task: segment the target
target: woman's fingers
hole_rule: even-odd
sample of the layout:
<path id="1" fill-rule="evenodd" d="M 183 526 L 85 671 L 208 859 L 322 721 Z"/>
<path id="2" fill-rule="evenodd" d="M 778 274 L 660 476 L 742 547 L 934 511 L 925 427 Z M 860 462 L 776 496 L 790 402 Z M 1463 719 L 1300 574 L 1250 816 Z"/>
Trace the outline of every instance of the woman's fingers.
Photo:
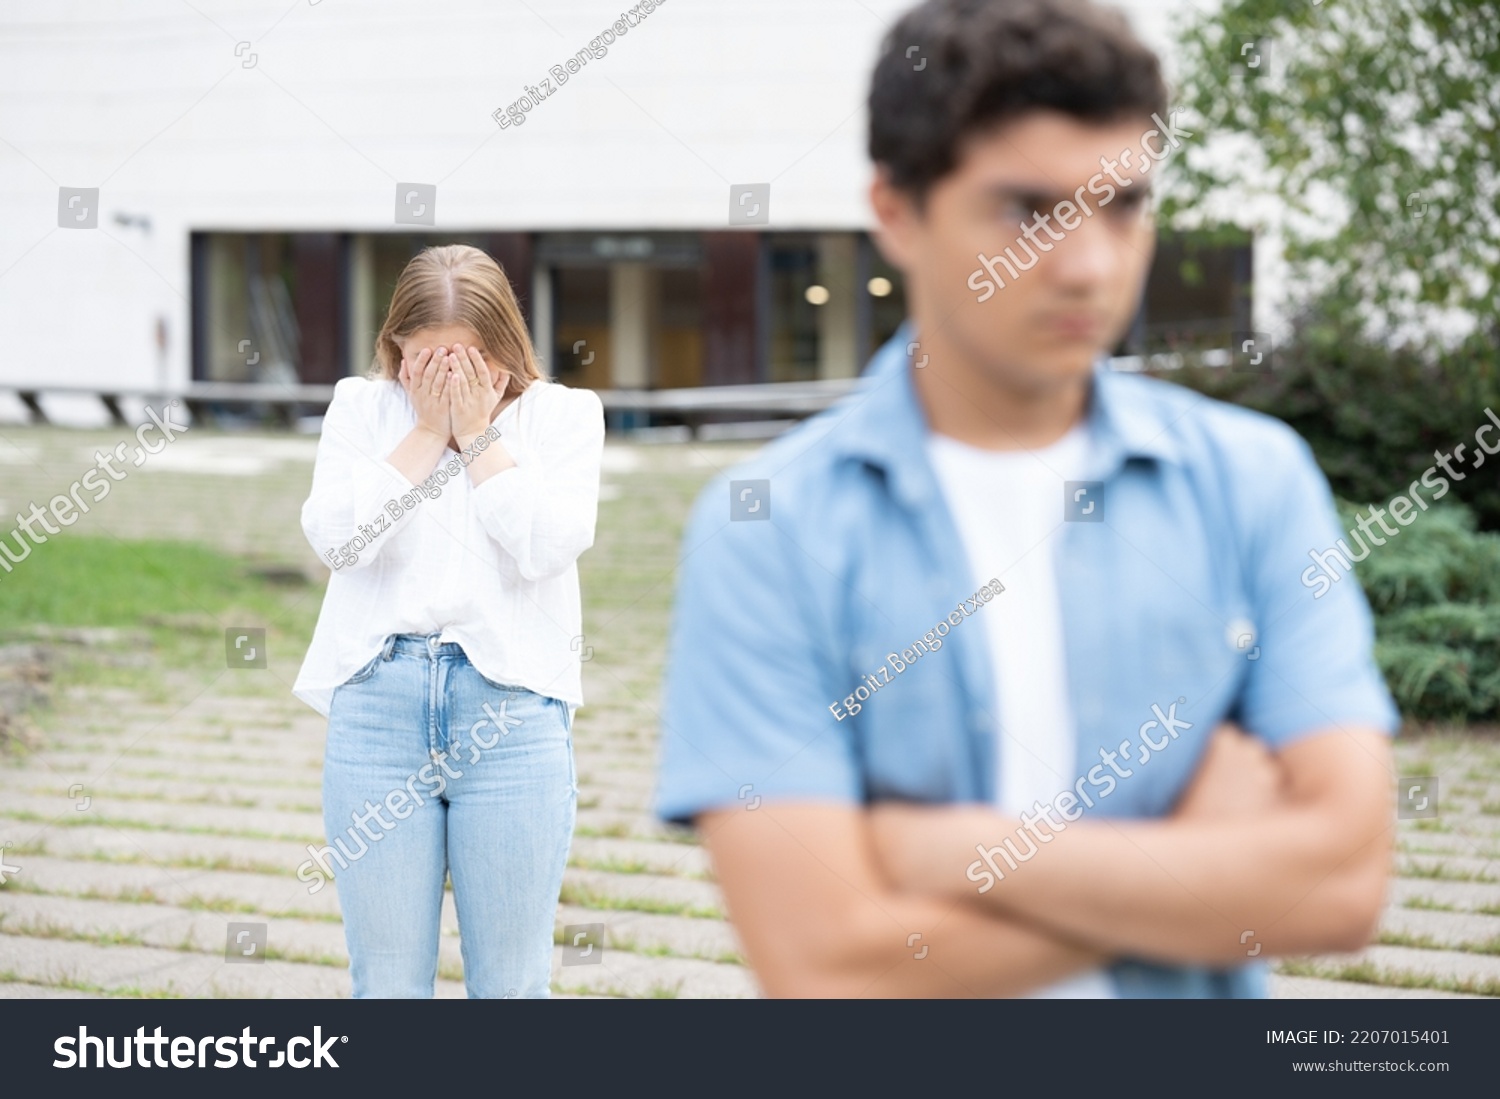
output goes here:
<path id="1" fill-rule="evenodd" d="M 438 395 L 443 392 L 448 379 L 449 369 L 448 357 L 444 348 L 439 347 L 433 353 L 428 365 L 429 370 L 427 383 L 433 395 Z"/>
<path id="2" fill-rule="evenodd" d="M 477 385 L 482 383 L 477 374 L 476 363 L 471 360 L 469 350 L 460 343 L 454 347 L 454 356 L 460 370 L 466 382 Z"/>
<path id="3" fill-rule="evenodd" d="M 498 392 L 505 376 L 502 370 L 500 382 L 495 378 L 490 367 L 477 346 L 469 349 L 471 358 L 475 368 L 476 375 L 481 385 L 489 392 Z"/>

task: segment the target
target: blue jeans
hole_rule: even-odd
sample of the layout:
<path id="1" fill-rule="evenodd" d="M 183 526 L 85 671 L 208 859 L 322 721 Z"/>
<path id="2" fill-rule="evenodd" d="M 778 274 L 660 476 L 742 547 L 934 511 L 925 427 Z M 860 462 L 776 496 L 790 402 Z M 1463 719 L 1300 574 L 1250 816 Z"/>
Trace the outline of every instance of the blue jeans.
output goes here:
<path id="1" fill-rule="evenodd" d="M 381 653 L 337 689 L 331 701 L 323 778 L 324 823 L 343 919 L 355 997 L 430 998 L 435 988 L 445 878 L 451 873 L 467 992 L 471 998 L 548 997 L 555 915 L 576 812 L 577 792 L 567 703 L 484 679 L 457 644 L 417 635 L 391 635 Z"/>

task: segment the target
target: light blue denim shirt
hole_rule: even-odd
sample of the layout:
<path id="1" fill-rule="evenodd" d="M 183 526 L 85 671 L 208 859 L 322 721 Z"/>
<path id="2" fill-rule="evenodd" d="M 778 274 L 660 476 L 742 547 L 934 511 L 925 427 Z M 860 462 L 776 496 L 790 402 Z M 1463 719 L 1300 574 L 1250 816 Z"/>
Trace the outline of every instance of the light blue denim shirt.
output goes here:
<path id="1" fill-rule="evenodd" d="M 876 355 L 852 394 L 707 486 L 695 505 L 685 533 L 665 684 L 657 813 L 680 822 L 705 809 L 796 799 L 862 804 L 883 799 L 994 803 L 997 787 L 997 695 L 986 635 L 976 615 L 1001 613 L 1005 594 L 975 611 L 973 572 L 924 448 L 928 432 L 905 349 L 914 332 L 908 322 Z M 1232 718 L 1278 749 L 1316 730 L 1362 727 L 1394 732 L 1400 720 L 1373 658 L 1372 615 L 1355 578 L 1345 578 L 1320 598 L 1300 581 L 1311 552 L 1342 536 L 1329 487 L 1304 440 L 1282 422 L 1156 379 L 1111 371 L 1102 360 L 1095 372 L 1088 413 L 1096 511 L 1064 523 L 1064 490 L 1059 485 L 1057 568 L 1070 698 L 1076 724 L 1080 804 L 1085 817 L 1151 818 L 1170 813 L 1216 724 Z M 1267 982 L 1261 961 L 1221 970 L 1126 960 L 1109 969 L 1118 996 L 1264 996 Z M 942 619 L 950 622 L 940 648 L 903 656 Z M 873 672 L 878 685 L 851 715 L 845 701 Z M 1160 746 L 1142 762 L 1141 740 Z M 1004 508 L 997 498 L 970 505 Z"/>

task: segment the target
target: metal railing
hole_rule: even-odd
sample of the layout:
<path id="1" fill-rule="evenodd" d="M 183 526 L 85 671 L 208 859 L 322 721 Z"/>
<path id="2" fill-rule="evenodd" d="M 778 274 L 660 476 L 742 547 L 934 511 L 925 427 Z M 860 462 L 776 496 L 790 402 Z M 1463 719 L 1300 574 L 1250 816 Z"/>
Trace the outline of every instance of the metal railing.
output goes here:
<path id="1" fill-rule="evenodd" d="M 829 407 L 857 384 L 856 377 L 793 382 L 744 384 L 655 390 L 613 389 L 596 390 L 607 412 L 648 414 L 685 424 L 695 437 L 705 422 L 730 422 L 734 416 L 804 418 Z M 263 410 L 290 427 L 300 415 L 321 413 L 333 398 L 334 385 L 232 383 L 199 381 L 176 387 L 123 387 L 0 383 L 0 392 L 14 392 L 29 411 L 34 424 L 50 422 L 39 398 L 44 394 L 93 396 L 103 404 L 114 424 L 128 425 L 119 402 L 130 398 L 155 404 L 179 399 L 198 422 L 212 423 L 221 409 Z M 1205 351 L 1112 358 L 1113 369 L 1135 372 L 1144 369 L 1172 369 L 1191 361 L 1213 366 L 1227 366 L 1230 352 L 1219 348 Z"/>
<path id="2" fill-rule="evenodd" d="M 292 424 L 299 415 L 321 413 L 333 398 L 334 386 L 206 382 L 195 382 L 176 387 L 118 387 L 0 383 L 0 392 L 14 392 L 29 411 L 32 423 L 50 423 L 41 399 L 43 395 L 90 396 L 100 401 L 114 424 L 128 425 L 121 401 L 137 399 L 156 406 L 179 399 L 197 422 L 213 422 L 219 409 L 266 410 L 283 423 Z M 696 435 L 702 423 L 735 415 L 806 417 L 829 406 L 854 386 L 856 378 L 657 390 L 597 390 L 606 411 L 648 413 L 681 421 Z"/>

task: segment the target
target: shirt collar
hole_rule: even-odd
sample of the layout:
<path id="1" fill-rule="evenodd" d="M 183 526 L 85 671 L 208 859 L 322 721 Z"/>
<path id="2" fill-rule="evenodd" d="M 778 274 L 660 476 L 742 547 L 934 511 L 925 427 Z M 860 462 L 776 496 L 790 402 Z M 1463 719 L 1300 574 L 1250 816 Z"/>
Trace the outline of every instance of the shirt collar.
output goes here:
<path id="1" fill-rule="evenodd" d="M 830 433 L 835 453 L 865 461 L 885 471 L 896 494 L 910 505 L 922 505 L 938 487 L 925 451 L 929 432 L 913 381 L 913 354 L 920 355 L 912 323 L 908 318 L 874 356 L 856 388 L 844 399 L 849 409 Z M 1101 478 L 1113 475 L 1128 459 L 1137 458 L 1170 462 L 1180 462 L 1180 453 L 1170 429 L 1175 420 L 1166 418 L 1166 409 L 1137 381 L 1110 368 L 1108 357 L 1101 357 L 1094 366 L 1087 422 Z"/>

